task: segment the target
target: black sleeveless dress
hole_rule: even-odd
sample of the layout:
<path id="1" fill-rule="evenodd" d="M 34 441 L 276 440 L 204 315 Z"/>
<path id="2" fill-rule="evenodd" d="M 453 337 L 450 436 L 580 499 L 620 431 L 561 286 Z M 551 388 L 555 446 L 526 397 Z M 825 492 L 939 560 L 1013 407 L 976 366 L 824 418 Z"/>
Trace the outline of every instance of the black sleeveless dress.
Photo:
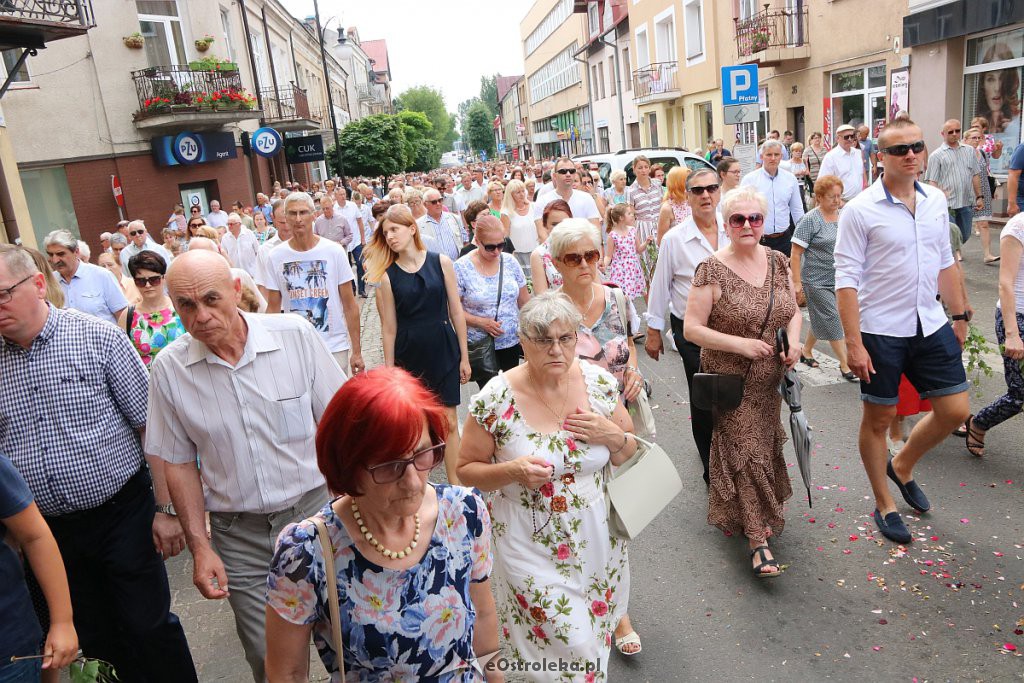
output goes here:
<path id="1" fill-rule="evenodd" d="M 460 388 L 459 373 L 460 353 L 456 334 L 449 316 L 447 292 L 438 252 L 427 252 L 426 259 L 417 273 L 410 273 L 393 263 L 386 271 L 389 279 L 395 303 L 397 326 L 394 352 L 396 365 L 414 374 L 448 406 L 457 406 L 460 402 Z"/>

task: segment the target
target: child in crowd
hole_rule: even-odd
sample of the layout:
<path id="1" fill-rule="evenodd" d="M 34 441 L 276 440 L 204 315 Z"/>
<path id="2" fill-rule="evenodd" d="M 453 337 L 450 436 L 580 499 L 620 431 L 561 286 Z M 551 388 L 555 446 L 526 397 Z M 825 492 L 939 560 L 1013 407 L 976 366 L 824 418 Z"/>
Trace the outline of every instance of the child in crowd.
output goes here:
<path id="1" fill-rule="evenodd" d="M 643 252 L 651 238 L 646 242 L 641 241 L 635 222 L 635 212 L 629 204 L 617 204 L 608 209 L 606 216 L 606 223 L 608 235 L 606 254 L 602 265 L 610 281 L 620 288 L 628 299 L 632 300 L 639 296 L 643 296 L 646 302 L 646 286 L 638 254 Z"/>

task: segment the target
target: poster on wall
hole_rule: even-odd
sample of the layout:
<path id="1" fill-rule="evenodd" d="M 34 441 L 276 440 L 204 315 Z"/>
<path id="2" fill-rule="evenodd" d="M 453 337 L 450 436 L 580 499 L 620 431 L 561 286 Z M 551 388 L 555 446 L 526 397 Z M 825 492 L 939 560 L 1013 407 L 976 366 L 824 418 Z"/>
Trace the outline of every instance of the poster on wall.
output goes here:
<path id="1" fill-rule="evenodd" d="M 977 117 L 985 118 L 988 134 L 982 149 L 990 154 L 990 170 L 995 175 L 1003 175 L 1007 173 L 1010 158 L 1020 141 L 1021 129 L 1021 97 L 1022 67 L 1010 67 L 966 75 L 964 93 L 964 126 Z"/>
<path id="2" fill-rule="evenodd" d="M 887 119 L 891 121 L 901 111 L 909 113 L 909 67 L 903 67 L 890 71 L 890 77 L 889 106 Z"/>
<path id="3" fill-rule="evenodd" d="M 833 131 L 833 123 L 832 100 L 829 96 L 823 99 L 823 137 L 822 144 L 825 149 L 830 149 L 832 145 Z"/>

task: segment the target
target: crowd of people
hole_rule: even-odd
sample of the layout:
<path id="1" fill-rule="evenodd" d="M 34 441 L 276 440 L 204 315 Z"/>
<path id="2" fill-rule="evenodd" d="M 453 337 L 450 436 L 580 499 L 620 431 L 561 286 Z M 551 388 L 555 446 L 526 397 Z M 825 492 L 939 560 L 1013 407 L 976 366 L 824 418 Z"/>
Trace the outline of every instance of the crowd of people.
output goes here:
<path id="1" fill-rule="evenodd" d="M 636 345 L 657 361 L 668 345 L 681 356 L 689 395 L 692 433 L 707 489 L 708 523 L 747 541 L 753 576 L 776 579 L 784 570 L 769 546 L 785 526 L 784 503 L 793 494 L 783 452 L 779 381 L 799 363 L 816 367 L 815 342 L 829 341 L 844 380 L 860 383 L 863 408 L 859 445 L 880 533 L 898 544 L 912 541 L 889 485 L 918 513 L 931 506 L 914 477 L 914 465 L 944 437 L 961 432 L 971 453 L 982 456 L 986 432 L 1023 410 L 1024 218 L 1012 219 L 984 259 L 1000 265 L 996 336 L 1004 349 L 1007 394 L 970 416 L 961 351 L 971 313 L 957 256 L 964 241 L 992 215 L 984 130 L 945 122 L 942 147 L 927 155 L 922 129 L 898 116 L 872 142 L 866 130 L 842 124 L 829 151 L 815 132 L 805 145 L 773 135 L 759 149 L 757 166 L 746 174 L 718 139 L 706 151 L 707 168 L 659 167 L 640 155 L 632 163 L 635 181 L 563 158 L 517 166 L 494 163 L 396 177 L 277 186 L 250 205 L 174 207 L 157 243 L 141 220 L 123 221 L 103 237 L 95 266 L 86 246 L 66 229 L 46 235 L 44 252 L 0 244 L 0 530 L 22 553 L 0 543 L 0 604 L 7 618 L 0 628 L 0 675 L 53 678 L 77 653 L 111 662 L 125 681 L 196 681 L 184 630 L 173 611 L 164 560 L 189 550 L 195 586 L 206 599 L 228 599 L 254 681 L 306 681 L 311 638 L 333 678 L 504 681 L 503 670 L 543 659 L 564 661 L 578 681 L 604 677 L 613 648 L 627 658 L 643 650 L 629 616 L 630 562 L 627 544 L 607 523 L 606 478 L 640 449 L 636 404 L 648 394 Z M 368 369 L 362 357 L 360 299 L 369 295 L 379 313 L 383 367 Z M 904 439 L 899 403 L 905 395 L 930 401 L 930 411 Z M 445 484 L 427 479 L 443 463 Z M 807 307 L 811 325 L 803 336 L 801 306 Z M 462 384 L 477 392 L 464 405 Z M 469 410 L 460 429 L 457 407 Z"/>

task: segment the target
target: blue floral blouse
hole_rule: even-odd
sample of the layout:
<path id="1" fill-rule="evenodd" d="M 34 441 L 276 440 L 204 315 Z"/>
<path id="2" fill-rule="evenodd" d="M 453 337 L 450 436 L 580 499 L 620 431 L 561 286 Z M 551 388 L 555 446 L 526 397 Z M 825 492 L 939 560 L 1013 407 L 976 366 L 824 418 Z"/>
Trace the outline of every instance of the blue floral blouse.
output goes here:
<path id="1" fill-rule="evenodd" d="M 335 551 L 347 681 L 411 681 L 466 682 L 478 680 L 469 662 L 474 661 L 473 637 L 476 614 L 470 598 L 470 584 L 489 579 L 492 564 L 490 516 L 482 499 L 470 488 L 435 484 L 438 500 L 438 518 L 426 554 L 419 564 L 405 570 L 386 569 L 365 558 L 356 547 L 353 540 L 328 503 L 318 514 L 325 519 Z M 313 640 L 333 683 L 341 682 L 331 639 L 323 559 L 313 522 L 305 521 L 287 526 L 279 536 L 268 578 L 267 602 L 286 622 L 313 626 Z"/>
<path id="2" fill-rule="evenodd" d="M 475 316 L 495 318 L 499 273 L 487 277 L 478 272 L 472 260 L 472 252 L 455 260 L 454 266 L 460 298 L 465 311 Z M 519 343 L 518 328 L 519 307 L 518 302 L 519 291 L 526 283 L 524 272 L 515 257 L 510 254 L 502 253 L 501 257 L 504 264 L 504 277 L 502 281 L 502 297 L 498 314 L 498 320 L 504 333 L 495 339 L 495 348 L 499 350 L 512 347 Z M 480 328 L 469 326 L 467 330 L 467 340 L 472 343 L 483 339 L 487 333 Z"/>

